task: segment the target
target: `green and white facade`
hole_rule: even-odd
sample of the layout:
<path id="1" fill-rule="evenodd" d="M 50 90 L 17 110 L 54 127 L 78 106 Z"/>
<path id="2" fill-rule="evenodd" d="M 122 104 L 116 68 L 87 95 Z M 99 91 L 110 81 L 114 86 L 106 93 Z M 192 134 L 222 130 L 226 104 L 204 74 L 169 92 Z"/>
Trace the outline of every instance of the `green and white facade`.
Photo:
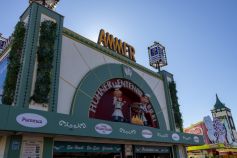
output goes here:
<path id="1" fill-rule="evenodd" d="M 173 81 L 173 75 L 165 71 L 156 73 L 113 51 L 99 45 L 87 39 L 68 29 L 63 27 L 63 16 L 37 3 L 32 3 L 19 19 L 25 23 L 26 30 L 22 52 L 21 65 L 20 71 L 18 76 L 13 105 L 0 105 L 0 157 L 7 158 L 16 158 L 33 157 L 37 155 L 41 158 L 51 158 L 66 154 L 71 155 L 81 153 L 104 153 L 102 152 L 116 153 L 117 157 L 140 157 L 136 155 L 140 155 L 155 153 L 157 155 L 161 154 L 167 157 L 181 158 L 186 157 L 185 146 L 194 145 L 203 145 L 203 140 L 202 136 L 195 135 L 178 132 L 175 126 L 174 118 L 171 108 L 171 99 L 168 86 L 169 82 Z M 158 125 L 156 128 L 147 126 L 136 125 L 126 122 L 117 122 L 89 117 L 92 101 L 97 93 L 99 88 L 108 81 L 127 81 L 130 85 L 134 85 L 139 88 L 142 92 L 150 94 L 150 102 Z M 39 41 L 41 23 L 45 20 L 49 20 L 57 23 L 56 32 L 56 37 L 54 47 L 50 87 L 49 102 L 46 104 L 35 103 L 30 99 L 34 91 L 37 75 L 37 52 Z M 10 46 L 0 57 L 0 61 L 6 57 L 11 48 Z M 113 106 L 110 104 L 104 103 L 108 106 Z"/>

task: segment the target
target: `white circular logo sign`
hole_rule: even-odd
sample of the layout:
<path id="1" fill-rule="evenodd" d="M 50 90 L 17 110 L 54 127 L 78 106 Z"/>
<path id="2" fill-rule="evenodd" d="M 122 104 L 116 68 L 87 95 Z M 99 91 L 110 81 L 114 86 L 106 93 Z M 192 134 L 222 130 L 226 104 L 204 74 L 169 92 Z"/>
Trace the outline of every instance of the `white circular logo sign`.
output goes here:
<path id="1" fill-rule="evenodd" d="M 150 138 L 154 135 L 153 134 L 150 130 L 145 130 L 147 129 L 143 130 L 142 131 L 142 136 L 145 138 Z"/>
<path id="2" fill-rule="evenodd" d="M 199 143 L 199 137 L 198 136 L 194 136 L 194 138 L 193 136 L 194 142 Z"/>
<path id="3" fill-rule="evenodd" d="M 112 127 L 110 125 L 102 123 L 100 123 L 96 125 L 95 128 L 96 132 L 100 134 L 103 134 L 108 135 L 112 133 Z"/>
<path id="4" fill-rule="evenodd" d="M 180 136 L 176 133 L 172 134 L 172 139 L 176 141 L 179 141 L 180 140 Z"/>
<path id="5" fill-rule="evenodd" d="M 32 113 L 22 113 L 24 114 L 20 114 L 16 117 L 16 121 L 21 125 L 26 127 L 35 128 L 39 128 L 44 126 L 47 125 L 47 119 L 40 115 Z"/>

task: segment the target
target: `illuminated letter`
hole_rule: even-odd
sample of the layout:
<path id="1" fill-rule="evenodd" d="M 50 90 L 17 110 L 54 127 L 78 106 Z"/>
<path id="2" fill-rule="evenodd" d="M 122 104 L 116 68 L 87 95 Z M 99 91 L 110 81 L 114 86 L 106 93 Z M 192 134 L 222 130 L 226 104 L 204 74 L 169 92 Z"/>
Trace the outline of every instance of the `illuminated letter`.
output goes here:
<path id="1" fill-rule="evenodd" d="M 100 45 L 102 41 L 104 47 L 107 47 L 107 43 L 105 33 L 103 29 L 101 29 L 100 32 L 98 40 L 97 44 L 98 43 Z"/>
<path id="2" fill-rule="evenodd" d="M 107 31 L 106 36 L 106 42 L 109 49 L 114 50 L 114 42 L 113 35 L 110 35 Z"/>
<path id="3" fill-rule="evenodd" d="M 127 43 L 123 42 L 123 55 L 128 57 L 128 54 Z"/>
<path id="4" fill-rule="evenodd" d="M 129 46 L 129 58 L 134 61 L 135 61 L 135 49 L 131 46 Z"/>
<path id="5" fill-rule="evenodd" d="M 115 45 L 114 50 L 116 51 L 120 54 L 124 54 L 123 51 L 123 47 L 122 42 L 120 39 L 119 41 L 117 37 L 115 37 L 115 42 L 114 47 Z"/>

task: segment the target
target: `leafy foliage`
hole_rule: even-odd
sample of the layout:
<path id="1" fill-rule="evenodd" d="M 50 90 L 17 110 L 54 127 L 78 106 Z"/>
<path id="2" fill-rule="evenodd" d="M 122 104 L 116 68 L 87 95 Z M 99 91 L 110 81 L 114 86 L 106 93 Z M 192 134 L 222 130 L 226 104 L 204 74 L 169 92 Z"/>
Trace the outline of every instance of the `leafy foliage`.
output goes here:
<path id="1" fill-rule="evenodd" d="M 176 127 L 178 127 L 182 132 L 183 130 L 183 122 L 182 115 L 180 111 L 180 106 L 178 102 L 177 92 L 176 87 L 176 83 L 173 81 L 169 83 L 169 87 L 172 103 L 172 107 L 174 114 L 175 121 Z"/>
<path id="2" fill-rule="evenodd" d="M 39 44 L 39 45 L 37 53 L 38 64 L 36 81 L 35 86 L 34 93 L 32 97 L 33 100 L 37 103 L 47 103 L 49 102 L 49 98 L 51 81 L 51 76 L 53 65 L 52 66 L 54 55 L 54 48 L 56 36 L 56 23 L 55 23 L 51 21 L 43 21 L 41 25 Z"/>
<path id="3" fill-rule="evenodd" d="M 7 104 L 10 105 L 13 103 L 14 99 L 16 86 L 18 75 L 21 65 L 21 61 L 22 51 L 25 33 L 26 29 L 25 30 L 24 22 L 18 22 L 15 28 L 15 30 L 13 34 L 13 38 L 11 50 L 9 53 L 9 63 L 7 69 L 7 73 L 4 86 L 2 101 L 3 104 Z"/>

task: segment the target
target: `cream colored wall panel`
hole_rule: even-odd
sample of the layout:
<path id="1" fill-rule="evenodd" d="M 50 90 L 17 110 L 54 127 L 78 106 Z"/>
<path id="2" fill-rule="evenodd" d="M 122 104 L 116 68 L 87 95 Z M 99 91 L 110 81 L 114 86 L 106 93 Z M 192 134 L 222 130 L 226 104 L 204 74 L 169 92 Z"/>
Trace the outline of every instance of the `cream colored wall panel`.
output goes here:
<path id="1" fill-rule="evenodd" d="M 80 43 L 75 43 L 74 46 L 75 50 L 76 48 L 77 53 L 79 53 L 84 62 L 89 69 L 91 70 L 100 65 L 105 64 L 105 59 L 104 61 L 103 54 L 99 52 L 98 52 L 95 50 Z"/>
<path id="2" fill-rule="evenodd" d="M 158 81 L 160 82 L 153 91 L 155 94 L 158 100 L 164 115 L 165 120 L 166 124 L 168 130 L 170 130 L 170 126 L 169 121 L 168 112 L 166 100 L 164 88 L 164 83 L 162 81 Z"/>
<path id="3" fill-rule="evenodd" d="M 64 36 L 63 37 L 62 52 L 60 70 L 59 92 L 58 97 L 58 103 L 57 112 L 60 113 L 69 114 L 73 97 L 76 89 L 80 82 L 86 74 L 87 73 L 92 69 L 98 66 L 106 63 L 105 58 L 104 60 L 103 54 L 99 53 L 94 50 L 68 38 Z"/>
<path id="4" fill-rule="evenodd" d="M 166 124 L 168 131 L 170 128 L 168 114 L 166 100 L 165 95 L 163 82 L 159 79 L 155 77 L 151 76 L 146 73 L 139 71 L 141 70 L 134 69 L 134 71 L 136 71 L 139 75 L 143 77 L 143 78 L 147 83 L 150 87 L 155 95 L 161 107 L 162 111 L 163 112 Z"/>
<path id="5" fill-rule="evenodd" d="M 58 102 L 57 111 L 59 113 L 68 114 L 70 113 L 71 105 L 74 95 L 75 91 L 75 87 L 74 87 L 69 83 L 62 78 L 60 76 L 59 85 L 60 85 L 59 88 Z"/>
<path id="6" fill-rule="evenodd" d="M 78 52 L 76 48 L 75 49 L 75 44 L 76 42 L 64 36 L 63 35 L 61 60 L 60 71 L 60 77 L 61 77 L 65 80 L 71 84 L 75 87 L 77 87 L 79 83 L 79 82 L 85 75 L 89 70 L 89 68 L 83 60 L 81 56 Z"/>
<path id="7" fill-rule="evenodd" d="M 154 91 L 154 89 L 159 85 L 157 84 L 161 84 L 161 83 L 160 79 L 158 79 L 149 75 L 145 73 L 143 73 L 143 79 L 146 80 L 146 81 L 153 91 Z M 155 95 L 155 92 L 154 93 Z"/>
<path id="8" fill-rule="evenodd" d="M 105 62 L 108 64 L 111 63 L 115 63 L 120 64 L 122 63 L 117 60 L 111 57 L 104 55 Z"/>

